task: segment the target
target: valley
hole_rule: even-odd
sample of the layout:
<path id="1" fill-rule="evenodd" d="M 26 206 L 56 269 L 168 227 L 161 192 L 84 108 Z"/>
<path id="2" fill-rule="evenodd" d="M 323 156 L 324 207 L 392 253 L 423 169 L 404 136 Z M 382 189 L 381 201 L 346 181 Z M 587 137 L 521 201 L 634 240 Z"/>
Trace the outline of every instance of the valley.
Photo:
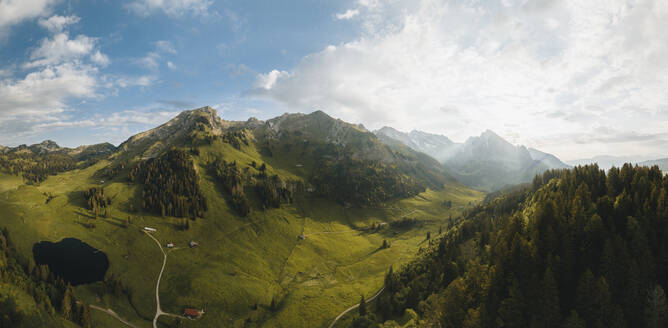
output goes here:
<path id="1" fill-rule="evenodd" d="M 183 320 L 173 316 L 157 316 L 157 328 L 178 324 L 196 327 L 248 327 L 287 327 L 326 326 L 342 311 L 356 303 L 361 295 L 370 297 L 382 287 L 384 275 L 391 266 L 397 268 L 415 258 L 418 251 L 432 243 L 425 236 L 430 232 L 432 240 L 466 209 L 482 200 L 484 194 L 450 180 L 440 189 L 428 189 L 413 196 L 365 205 L 344 205 L 309 191 L 295 192 L 291 203 L 264 209 L 252 188 L 246 188 L 252 211 L 245 217 L 239 217 L 232 209 L 218 180 L 207 168 L 214 157 L 222 154 L 227 161 L 266 163 L 267 171 L 274 172 L 285 180 L 302 178 L 310 165 L 307 157 L 299 168 L 291 155 L 263 157 L 251 143 L 238 149 L 227 143 L 216 140 L 198 147 L 199 155 L 192 156 L 201 194 L 206 198 L 208 209 L 201 218 L 189 219 L 187 231 L 180 228 L 183 219 L 152 214 L 141 209 L 141 186 L 127 181 L 126 173 L 102 180 L 99 175 L 128 153 L 118 153 L 91 166 L 51 175 L 38 185 L 26 185 L 14 176 L 4 174 L 1 179 L 0 208 L 4 214 L 3 220 L 19 252 L 26 257 L 32 256 L 32 244 L 41 241 L 59 241 L 65 238 L 77 238 L 108 255 L 110 266 L 106 276 L 120 280 L 129 292 L 116 295 L 100 292 L 102 282 L 75 286 L 74 293 L 79 300 L 95 307 L 91 313 L 95 326 L 113 326 L 118 323 L 115 318 L 99 309 L 108 309 L 135 327 L 151 327 L 156 313 L 156 283 L 163 264 L 163 254 L 156 244 L 157 240 L 168 255 L 158 292 L 162 311 L 180 316 L 186 308 L 204 309 L 204 314 L 196 320 Z M 98 217 L 86 204 L 83 193 L 91 187 L 102 188 L 110 203 Z M 416 223 L 407 228 L 396 227 L 391 223 L 405 218 L 415 219 Z M 142 227 L 151 227 L 157 230 L 148 238 Z M 189 241 L 197 241 L 200 247 L 188 248 Z M 167 242 L 175 244 L 175 249 L 166 249 Z M 384 240 L 390 247 L 383 248 Z"/>

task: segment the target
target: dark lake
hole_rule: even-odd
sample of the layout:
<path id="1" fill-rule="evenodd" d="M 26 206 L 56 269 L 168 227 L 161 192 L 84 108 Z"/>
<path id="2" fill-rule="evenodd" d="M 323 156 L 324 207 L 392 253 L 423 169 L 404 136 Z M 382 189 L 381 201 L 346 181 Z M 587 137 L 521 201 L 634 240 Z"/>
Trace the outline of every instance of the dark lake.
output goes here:
<path id="1" fill-rule="evenodd" d="M 45 241 L 37 243 L 33 246 L 33 253 L 35 261 L 38 265 L 47 265 L 52 273 L 73 285 L 80 285 L 103 280 L 106 272 L 109 267 L 109 262 L 106 254 L 75 238 L 66 238 L 56 243 Z"/>

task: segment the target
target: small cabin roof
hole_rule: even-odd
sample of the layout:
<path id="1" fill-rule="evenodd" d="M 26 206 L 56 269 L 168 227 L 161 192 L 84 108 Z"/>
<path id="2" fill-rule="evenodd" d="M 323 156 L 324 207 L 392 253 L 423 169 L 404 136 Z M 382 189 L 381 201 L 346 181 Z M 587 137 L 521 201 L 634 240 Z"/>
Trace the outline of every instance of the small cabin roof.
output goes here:
<path id="1" fill-rule="evenodd" d="M 184 314 L 187 315 L 197 316 L 201 315 L 201 311 L 197 309 L 187 308 L 184 309 Z"/>

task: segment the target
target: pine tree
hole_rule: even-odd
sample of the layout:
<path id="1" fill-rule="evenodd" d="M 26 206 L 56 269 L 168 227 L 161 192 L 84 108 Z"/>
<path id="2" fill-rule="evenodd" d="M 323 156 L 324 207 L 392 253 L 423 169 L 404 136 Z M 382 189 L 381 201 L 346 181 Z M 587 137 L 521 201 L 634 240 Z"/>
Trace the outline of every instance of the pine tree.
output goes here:
<path id="1" fill-rule="evenodd" d="M 660 285 L 655 285 L 654 287 L 650 288 L 647 294 L 647 298 L 645 310 L 645 317 L 648 328 L 654 328 L 665 327 L 668 323 L 668 306 L 665 293 L 663 289 Z"/>
<path id="2" fill-rule="evenodd" d="M 549 328 L 558 327 L 561 321 L 561 315 L 559 299 L 559 292 L 557 284 L 551 269 L 548 267 L 545 271 L 541 284 L 540 297 L 538 300 L 538 322 L 540 322 L 539 327 Z"/>
<path id="3" fill-rule="evenodd" d="M 67 320 L 71 321 L 74 319 L 73 316 L 73 309 L 74 299 L 71 286 L 69 285 L 68 285 L 65 290 L 61 304 L 61 313 L 63 317 Z"/>
<path id="4" fill-rule="evenodd" d="M 595 299 L 597 291 L 596 281 L 591 271 L 587 270 L 580 279 L 576 292 L 576 298 L 575 303 L 577 312 L 582 314 L 582 318 L 590 325 L 597 319 L 600 317 L 599 309 Z"/>
<path id="5" fill-rule="evenodd" d="M 81 310 L 80 317 L 79 321 L 82 328 L 90 328 L 92 327 L 92 323 L 90 313 L 89 305 L 85 304 L 86 305 L 83 305 Z"/>
<path id="6" fill-rule="evenodd" d="M 359 312 L 360 316 L 365 316 L 367 313 L 367 311 L 365 299 L 363 295 L 362 294 L 361 298 L 358 309 L 359 309 Z"/>
<path id="7" fill-rule="evenodd" d="M 571 311 L 569 315 L 566 319 L 562 327 L 565 328 L 586 328 L 586 324 L 585 324 L 584 320 L 581 319 L 576 311 Z"/>
<path id="8" fill-rule="evenodd" d="M 276 311 L 277 309 L 277 303 L 275 297 L 272 297 L 272 298 L 269 309 L 272 311 Z"/>
<path id="9" fill-rule="evenodd" d="M 526 325 L 524 314 L 525 309 L 524 298 L 520 289 L 517 280 L 514 280 L 512 285 L 509 289 L 509 296 L 501 302 L 499 309 L 499 315 L 502 321 L 504 327 L 514 328 L 514 327 L 518 328 L 525 327 Z"/>

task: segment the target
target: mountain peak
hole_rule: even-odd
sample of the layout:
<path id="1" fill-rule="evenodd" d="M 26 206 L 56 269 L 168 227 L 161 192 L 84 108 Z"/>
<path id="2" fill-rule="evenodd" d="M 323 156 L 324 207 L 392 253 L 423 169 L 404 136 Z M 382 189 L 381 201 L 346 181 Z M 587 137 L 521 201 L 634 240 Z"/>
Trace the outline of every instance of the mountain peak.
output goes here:
<path id="1" fill-rule="evenodd" d="M 169 145 L 180 142 L 199 124 L 203 124 L 207 126 L 213 134 L 219 135 L 229 123 L 224 121 L 217 115 L 217 111 L 209 106 L 189 110 L 185 110 L 164 124 L 153 129 L 138 134 L 131 137 L 118 147 L 122 149 L 127 149 L 132 148 L 144 153 L 145 156 L 151 157 L 159 152 Z"/>
<path id="2" fill-rule="evenodd" d="M 317 110 L 307 115 L 315 118 L 324 119 L 334 119 L 322 110 Z"/>
<path id="3" fill-rule="evenodd" d="M 203 106 L 205 107 L 195 108 L 197 109 L 187 110 L 183 111 L 183 113 L 195 113 L 212 114 L 217 115 L 217 111 L 211 107 L 209 106 Z"/>
<path id="4" fill-rule="evenodd" d="M 55 141 L 47 139 L 36 145 L 46 147 L 52 147 L 59 148 L 59 146 Z"/>
<path id="5" fill-rule="evenodd" d="M 487 129 L 479 136 L 488 139 L 493 138 L 500 139 L 504 139 L 490 129 Z"/>
<path id="6" fill-rule="evenodd" d="M 48 153 L 61 150 L 62 149 L 55 141 L 51 140 L 45 140 L 40 143 L 29 146 L 28 149 L 34 153 L 40 153 L 38 154 Z"/>

